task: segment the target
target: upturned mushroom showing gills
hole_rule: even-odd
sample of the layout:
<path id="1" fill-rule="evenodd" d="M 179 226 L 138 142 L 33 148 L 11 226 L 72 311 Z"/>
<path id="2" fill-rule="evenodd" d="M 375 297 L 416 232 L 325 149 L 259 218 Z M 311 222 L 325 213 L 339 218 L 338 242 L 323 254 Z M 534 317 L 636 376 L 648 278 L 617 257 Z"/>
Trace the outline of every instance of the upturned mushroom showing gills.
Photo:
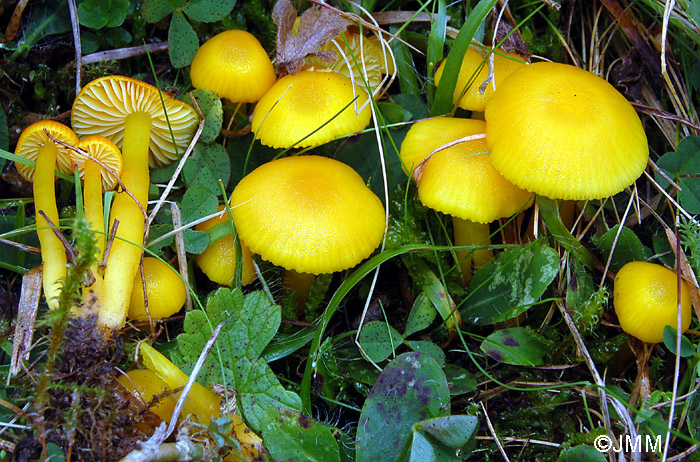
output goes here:
<path id="1" fill-rule="evenodd" d="M 269 57 L 256 37 L 244 30 L 229 30 L 218 34 L 206 41 L 198 50 L 191 64 L 190 71 L 190 77 L 195 88 L 201 88 L 211 90 L 217 93 L 221 98 L 225 98 L 232 102 L 239 102 L 248 103 L 257 102 L 275 82 L 276 78 L 275 71 Z"/>
<path id="2" fill-rule="evenodd" d="M 579 200 L 598 199 L 614 195 L 633 183 L 644 172 L 649 156 L 647 139 L 640 120 L 630 102 L 605 80 L 592 73 L 570 65 L 540 62 L 516 69 L 500 85 L 486 107 L 487 140 L 494 166 L 510 181 L 522 188 L 553 199 Z"/>
<path id="3" fill-rule="evenodd" d="M 658 343 L 663 341 L 663 330 L 666 325 L 676 328 L 679 307 L 678 292 L 678 277 L 675 272 L 660 265 L 647 262 L 631 262 L 624 265 L 616 275 L 614 283 L 614 306 L 620 325 L 625 332 L 647 343 Z M 680 296 L 681 324 L 681 332 L 685 332 L 689 327 L 691 320 L 691 306 L 690 289 L 687 282 L 681 280 Z"/>
<path id="4" fill-rule="evenodd" d="M 420 168 L 411 170 L 418 186 L 418 194 L 422 203 L 428 207 L 452 216 L 455 246 L 490 245 L 490 232 L 489 223 L 500 218 L 508 217 L 529 206 L 533 195 L 509 182 L 493 167 L 484 136 L 478 137 L 485 132 L 485 122 L 478 120 L 451 118 L 434 118 L 415 123 L 408 132 L 401 146 L 401 156 L 404 164 L 415 165 L 418 161 Z M 469 283 L 473 271 L 484 265 L 493 255 L 488 248 L 469 252 L 458 250 L 457 255 L 460 262 L 464 282 Z"/>
<path id="5" fill-rule="evenodd" d="M 59 226 L 59 217 L 55 198 L 54 181 L 56 168 L 65 173 L 72 173 L 69 150 L 54 141 L 51 137 L 73 146 L 78 143 L 78 138 L 72 130 L 64 125 L 54 121 L 45 120 L 29 125 L 21 134 L 15 151 L 16 155 L 37 162 L 35 167 L 22 164 L 15 164 L 21 176 L 33 184 L 36 213 L 36 226 L 41 248 L 41 253 L 43 264 L 43 286 L 47 305 L 52 309 L 57 308 L 57 298 L 60 292 L 59 280 L 65 276 L 67 259 L 64 246 L 42 214 L 55 226 Z"/>
<path id="6" fill-rule="evenodd" d="M 307 71 L 292 75 L 287 75 L 277 81 L 256 105 L 252 119 L 252 131 L 263 144 L 274 148 L 311 147 L 326 143 L 336 138 L 362 130 L 369 124 L 371 114 L 368 103 L 368 94 L 358 85 L 353 85 L 350 79 L 336 72 L 325 70 Z"/>
<path id="7" fill-rule="evenodd" d="M 385 231 L 385 212 L 381 201 L 365 184 L 362 178 L 350 167 L 333 159 L 310 155 L 283 158 L 262 165 L 243 178 L 236 187 L 230 199 L 234 222 L 241 241 L 262 258 L 284 268 L 309 275 L 332 273 L 353 267 L 366 258 L 379 246 Z"/>
<path id="8" fill-rule="evenodd" d="M 183 153 L 193 136 L 198 119 L 193 107 L 160 93 L 155 87 L 131 78 L 120 76 L 109 76 L 92 81 L 85 86 L 76 98 L 71 115 L 72 124 L 79 136 L 100 135 L 107 137 L 122 149 L 123 165 L 122 181 L 125 188 L 135 197 L 136 202 L 124 191 L 117 193 L 109 222 L 119 221 L 117 234 L 109 254 L 105 271 L 105 288 L 98 323 L 109 329 L 118 329 L 123 325 L 128 308 L 133 279 L 138 270 L 144 236 L 145 214 L 149 184 L 149 166 L 161 166 L 170 163 Z"/>

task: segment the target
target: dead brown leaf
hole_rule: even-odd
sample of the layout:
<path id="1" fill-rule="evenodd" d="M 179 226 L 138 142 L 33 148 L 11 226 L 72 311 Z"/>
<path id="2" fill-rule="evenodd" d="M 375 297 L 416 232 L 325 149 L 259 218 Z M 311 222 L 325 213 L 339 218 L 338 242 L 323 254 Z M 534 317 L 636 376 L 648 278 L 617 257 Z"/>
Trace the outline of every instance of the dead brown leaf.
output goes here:
<path id="1" fill-rule="evenodd" d="M 277 50 L 276 54 L 277 70 L 280 76 L 287 74 L 296 74 L 301 70 L 305 63 L 304 59 L 308 56 L 314 56 L 327 61 L 332 61 L 335 57 L 335 52 L 318 52 L 319 48 L 344 31 L 351 23 L 336 12 L 326 8 L 314 7 L 307 9 L 301 16 L 297 34 L 293 33 L 294 25 L 297 18 L 297 13 L 290 0 L 278 0 L 272 12 L 272 17 L 278 28 L 277 37 Z"/>
<path id="2" fill-rule="evenodd" d="M 14 39 L 17 33 L 21 19 L 22 19 L 23 12 L 29 0 L 20 0 L 17 4 L 7 27 L 5 33 L 4 37 L 0 39 L 0 43 L 5 43 Z"/>

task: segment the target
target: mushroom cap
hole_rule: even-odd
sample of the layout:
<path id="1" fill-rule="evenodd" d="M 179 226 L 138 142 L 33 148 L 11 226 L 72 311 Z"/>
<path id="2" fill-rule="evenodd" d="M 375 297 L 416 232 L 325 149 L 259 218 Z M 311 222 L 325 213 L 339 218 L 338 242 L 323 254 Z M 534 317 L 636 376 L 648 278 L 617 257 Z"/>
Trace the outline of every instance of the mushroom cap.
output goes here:
<path id="1" fill-rule="evenodd" d="M 306 62 L 335 71 L 353 80 L 356 85 L 366 89 L 365 82 L 365 73 L 367 82 L 373 91 L 378 87 L 382 80 L 382 69 L 383 59 L 381 52 L 369 38 L 357 33 L 347 31 L 340 34 L 321 47 L 318 51 L 333 51 L 336 55 L 336 59 L 330 63 L 318 57 L 307 57 Z"/>
<path id="2" fill-rule="evenodd" d="M 501 49 L 497 49 L 498 53 L 494 53 L 493 82 L 488 82 L 482 94 L 479 87 L 487 80 L 489 72 L 488 55 L 484 56 L 474 48 L 470 46 L 463 58 L 452 101 L 460 108 L 473 111 L 483 111 L 494 93 L 493 84 L 494 81 L 498 90 L 502 81 L 515 70 L 526 65 L 521 56 L 515 53 L 507 53 Z M 435 73 L 435 81 L 438 86 L 447 60 L 442 60 Z"/>
<path id="3" fill-rule="evenodd" d="M 89 136 L 79 141 L 77 147 L 87 152 L 88 155 L 104 164 L 112 170 L 114 174 L 111 173 L 98 164 L 101 173 L 103 190 L 107 191 L 111 190 L 117 185 L 117 180 L 121 173 L 123 165 L 121 152 L 117 146 L 107 138 L 100 136 Z M 75 151 L 71 151 L 72 164 L 77 167 L 80 177 L 84 179 L 85 165 L 86 162 L 92 162 L 88 158 Z"/>
<path id="4" fill-rule="evenodd" d="M 127 116 L 135 112 L 143 112 L 149 114 L 151 118 L 149 157 L 149 166 L 153 168 L 167 165 L 184 153 L 194 134 L 198 120 L 195 110 L 187 104 L 160 92 L 156 87 L 132 78 L 121 76 L 107 76 L 91 81 L 81 90 L 74 102 L 71 114 L 71 123 L 78 136 L 101 135 L 111 140 L 121 149 L 124 135 L 124 122 Z"/>
<path id="5" fill-rule="evenodd" d="M 480 129 L 485 131 L 484 125 L 475 124 L 473 120 L 468 119 L 445 117 L 438 117 L 419 121 L 413 124 L 405 136 L 400 148 L 400 157 L 404 171 L 410 177 L 413 172 L 432 151 L 460 138 L 478 133 L 473 130 Z"/>
<path id="6" fill-rule="evenodd" d="M 143 261 L 144 278 L 148 295 L 149 311 L 153 319 L 162 319 L 177 313 L 186 302 L 186 288 L 177 271 L 156 257 L 145 257 Z M 141 276 L 140 271 L 134 278 L 128 315 L 129 319 L 140 321 L 147 320 Z"/>
<path id="7" fill-rule="evenodd" d="M 241 102 L 250 103 L 258 101 L 275 82 L 276 78 L 275 71 L 268 55 L 256 37 L 246 31 L 240 30 L 229 30 L 218 34 L 208 40 L 200 47 L 192 61 L 190 69 L 190 77 L 194 87 L 212 90 L 221 97 L 233 102 Z"/>
<path id="8" fill-rule="evenodd" d="M 666 325 L 676 328 L 678 303 L 677 299 L 678 287 L 677 274 L 663 266 L 653 263 L 636 261 L 625 264 L 616 275 L 614 283 L 614 308 L 621 326 L 625 332 L 647 343 L 658 343 L 663 341 L 663 330 Z M 691 321 L 691 303 L 690 290 L 686 281 L 681 280 L 681 301 L 682 333 L 688 329 Z"/>
<path id="9" fill-rule="evenodd" d="M 519 188 L 508 181 L 497 171 L 491 162 L 485 138 L 467 141 L 437 152 L 428 159 L 418 183 L 418 195 L 423 204 L 435 210 L 460 218 L 480 223 L 489 223 L 499 218 L 512 216 L 530 203 L 533 197 L 532 193 Z M 485 132 L 485 122 L 478 120 L 462 119 L 464 133 L 462 137 Z"/>
<path id="10" fill-rule="evenodd" d="M 276 265 L 299 272 L 315 274 L 331 273 L 352 267 L 368 256 L 380 245 L 385 229 L 385 216 L 383 204 L 352 168 L 336 160 L 318 156 L 298 156 L 279 159 L 262 165 L 243 178 L 232 193 L 231 204 L 235 224 L 241 240 L 256 254 Z"/>
<path id="11" fill-rule="evenodd" d="M 53 137 L 70 145 L 74 146 L 78 144 L 78 136 L 68 127 L 58 122 L 50 120 L 41 120 L 30 125 L 23 130 L 17 143 L 15 151 L 15 155 L 28 159 L 32 161 L 36 162 L 41 147 L 48 143 L 53 143 L 50 137 L 46 134 L 45 130 Z M 56 166 L 59 171 L 68 174 L 72 173 L 71 153 L 69 149 L 60 144 L 56 144 L 58 151 L 56 162 Z M 24 164 L 16 163 L 17 170 L 24 179 L 33 183 L 35 168 Z"/>
<path id="12" fill-rule="evenodd" d="M 550 198 L 581 200 L 604 198 L 620 192 L 643 173 L 649 156 L 647 140 L 640 120 L 631 104 L 612 85 L 594 74 L 571 65 L 541 62 L 521 67 L 505 79 L 486 106 L 487 142 L 491 151 L 493 164 L 507 179 L 520 187 Z"/>
<path id="13" fill-rule="evenodd" d="M 310 71 L 306 70 L 293 75 L 287 75 L 277 81 L 256 105 L 252 119 L 252 130 L 262 143 L 273 148 L 305 147 L 316 146 L 330 141 L 338 137 L 362 130 L 369 124 L 370 112 L 367 93 L 358 85 L 353 86 L 352 82 L 346 77 L 333 71 L 323 70 Z M 355 109 L 363 108 L 358 115 Z"/>
<path id="14" fill-rule="evenodd" d="M 235 275 L 236 261 L 236 257 L 234 245 L 234 239 L 232 235 L 228 235 L 210 244 L 203 253 L 197 255 L 196 260 L 197 264 L 210 280 L 218 284 L 231 286 Z M 257 277 L 252 260 L 252 253 L 248 247 L 242 244 L 241 248 L 243 256 L 242 279 L 242 286 L 250 285 Z M 205 231 L 219 224 L 229 222 L 227 212 L 221 215 L 210 219 L 196 225 L 195 229 L 199 231 Z M 218 208 L 219 212 L 225 210 L 223 205 Z"/>

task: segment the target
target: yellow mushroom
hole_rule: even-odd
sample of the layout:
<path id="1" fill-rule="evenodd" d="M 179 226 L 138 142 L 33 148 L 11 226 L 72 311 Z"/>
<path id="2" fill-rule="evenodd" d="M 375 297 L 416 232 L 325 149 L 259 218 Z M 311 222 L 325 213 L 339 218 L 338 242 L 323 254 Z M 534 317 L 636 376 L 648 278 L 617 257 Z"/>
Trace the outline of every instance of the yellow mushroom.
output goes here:
<path id="1" fill-rule="evenodd" d="M 208 40 L 199 48 L 190 66 L 190 77 L 195 88 L 201 88 L 214 91 L 221 97 L 233 102 L 253 103 L 259 100 L 275 82 L 276 75 L 270 59 L 260 43 L 254 35 L 242 30 L 229 30 L 218 34 Z"/>
<path id="2" fill-rule="evenodd" d="M 663 330 L 666 325 L 676 328 L 678 312 L 678 283 L 677 274 L 663 266 L 647 262 L 631 262 L 624 265 L 616 275 L 614 283 L 614 308 L 621 326 L 625 332 L 647 343 L 658 343 L 663 341 Z M 682 324 L 681 332 L 685 332 L 689 327 L 691 320 L 691 306 L 690 289 L 685 281 L 681 279 L 681 289 L 680 304 Z"/>
<path id="3" fill-rule="evenodd" d="M 36 226 L 41 248 L 41 253 L 43 264 L 43 288 L 48 307 L 54 309 L 58 306 L 57 301 L 61 287 L 59 280 L 66 276 L 66 266 L 67 260 L 64 246 L 40 212 L 44 213 L 54 226 L 59 226 L 59 217 L 55 197 L 54 181 L 56 168 L 65 173 L 72 173 L 69 150 L 63 146 L 53 141 L 51 137 L 74 146 L 78 143 L 78 137 L 69 127 L 54 121 L 44 120 L 33 124 L 24 129 L 19 138 L 15 152 L 16 155 L 37 162 L 35 167 L 16 163 L 17 171 L 28 181 L 33 182 L 33 187 L 36 212 Z"/>
<path id="4" fill-rule="evenodd" d="M 274 148 L 307 147 L 321 145 L 341 136 L 347 135 L 364 129 L 369 123 L 371 114 L 367 103 L 368 95 L 360 85 L 353 85 L 350 79 L 336 72 L 319 70 L 311 71 L 306 70 L 293 75 L 287 75 L 277 81 L 256 105 L 252 119 L 252 131 L 263 144 Z"/>
<path id="5" fill-rule="evenodd" d="M 644 171 L 649 155 L 647 141 L 641 122 L 631 104 L 610 84 L 593 73 L 565 64 L 541 62 L 515 69 L 501 84 L 485 108 L 487 139 L 493 164 L 508 180 L 522 188 L 553 199 L 579 200 L 598 199 L 614 195 L 633 183 Z"/>

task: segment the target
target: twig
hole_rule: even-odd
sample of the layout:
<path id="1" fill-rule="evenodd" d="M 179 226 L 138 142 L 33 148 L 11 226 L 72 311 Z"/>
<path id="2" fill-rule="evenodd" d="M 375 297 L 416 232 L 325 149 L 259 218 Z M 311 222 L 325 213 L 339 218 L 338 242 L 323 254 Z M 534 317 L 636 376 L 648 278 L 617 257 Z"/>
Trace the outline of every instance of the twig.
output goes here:
<path id="1" fill-rule="evenodd" d="M 498 437 L 495 432 L 495 430 L 489 418 L 483 402 L 479 402 L 480 406 L 481 406 L 486 423 L 491 434 L 496 444 L 504 459 L 508 462 L 510 461 Z"/>
<path id="2" fill-rule="evenodd" d="M 189 376 L 189 378 L 183 389 L 172 414 L 172 416 L 163 440 L 167 439 L 174 429 L 185 401 L 189 392 L 194 384 L 199 373 L 209 353 L 214 345 L 223 326 L 228 320 L 228 319 L 221 322 L 214 330 L 202 351 Z"/>
<path id="3" fill-rule="evenodd" d="M 159 43 L 154 43 L 125 48 L 115 49 L 106 51 L 96 52 L 82 57 L 82 64 L 91 64 L 111 60 L 119 60 L 154 52 L 167 51 L 168 49 L 168 42 L 163 42 Z"/>
<path id="4" fill-rule="evenodd" d="M 190 287 L 187 266 L 184 236 L 182 232 L 178 232 L 175 236 L 175 240 L 179 271 L 180 275 L 185 283 L 186 291 L 186 312 L 191 311 L 193 307 L 191 295 L 189 287 Z M 174 228 L 180 228 L 182 225 L 182 220 L 180 210 L 176 203 L 171 203 L 171 210 L 172 220 Z"/>
<path id="5" fill-rule="evenodd" d="M 106 263 L 111 250 L 112 245 L 115 239 L 117 230 L 119 225 L 119 220 L 115 218 L 113 221 L 112 227 L 108 237 L 105 243 L 105 249 L 103 253 L 103 257 L 100 264 L 100 268 L 103 272 L 106 267 Z"/>
<path id="6" fill-rule="evenodd" d="M 0 244 L 3 244 L 15 247 L 26 252 L 39 255 L 41 254 L 41 249 L 31 246 L 23 244 L 10 240 L 5 239 L 0 237 Z"/>
<path id="7" fill-rule="evenodd" d="M 603 416 L 604 423 L 609 437 L 614 440 L 611 428 L 609 412 L 607 405 L 609 399 L 626 428 L 627 435 L 635 442 L 638 435 L 633 421 L 627 409 L 624 404 L 614 397 L 608 398 L 604 389 L 605 383 L 598 372 L 596 367 L 574 322 L 563 303 L 558 302 L 557 305 L 570 331 L 580 353 L 583 357 L 591 373 L 598 388 Z M 634 444 L 631 449 L 631 458 L 632 462 L 640 462 L 641 456 Z M 620 448 L 621 458 L 624 448 Z"/>
<path id="8" fill-rule="evenodd" d="M 68 0 L 68 3 L 71 21 L 74 44 L 76 64 L 76 97 L 80 91 L 81 87 L 82 57 L 82 51 L 80 33 L 80 27 L 76 3 L 75 0 Z"/>
<path id="9" fill-rule="evenodd" d="M 13 340 L 13 349 L 7 379 L 6 385 L 9 386 L 11 377 L 19 372 L 22 364 L 22 359 L 29 359 L 29 352 L 31 348 L 41 291 L 43 275 L 43 269 L 41 265 L 30 270 L 23 276 L 19 302 L 17 310 L 16 322 Z"/>

